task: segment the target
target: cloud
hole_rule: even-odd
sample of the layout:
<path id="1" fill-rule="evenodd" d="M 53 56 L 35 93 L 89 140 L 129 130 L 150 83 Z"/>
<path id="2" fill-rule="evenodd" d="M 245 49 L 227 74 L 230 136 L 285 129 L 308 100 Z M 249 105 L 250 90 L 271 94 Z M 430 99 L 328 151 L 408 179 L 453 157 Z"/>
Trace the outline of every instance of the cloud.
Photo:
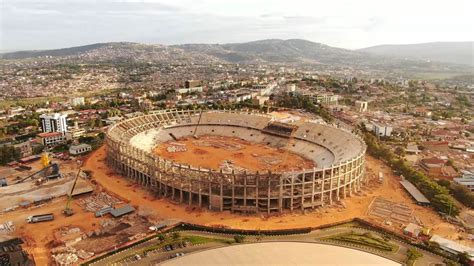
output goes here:
<path id="1" fill-rule="evenodd" d="M 116 41 L 127 41 L 168 44 L 197 42 L 204 43 L 215 43 L 238 42 L 269 38 L 301 38 L 347 48 L 356 48 L 383 43 L 404 43 L 430 41 L 451 41 L 464 40 L 471 37 L 473 29 L 470 11 L 473 4 L 468 0 L 433 1 L 423 0 L 376 1 L 366 0 L 352 1 L 348 0 L 320 1 L 294 0 L 290 2 L 281 0 L 177 0 L 171 1 L 155 0 L 3 0 L 0 13 L 1 31 L 0 49 L 7 50 L 56 48 L 99 42 Z"/>

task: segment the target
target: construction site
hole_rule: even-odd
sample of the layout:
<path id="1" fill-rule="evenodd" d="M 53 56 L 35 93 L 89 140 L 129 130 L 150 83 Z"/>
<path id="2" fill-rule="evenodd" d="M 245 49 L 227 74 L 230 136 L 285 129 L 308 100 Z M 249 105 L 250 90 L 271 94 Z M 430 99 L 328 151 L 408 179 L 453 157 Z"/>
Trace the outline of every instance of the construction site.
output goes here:
<path id="1" fill-rule="evenodd" d="M 364 154 L 359 161 L 352 161 L 354 166 L 361 162 L 362 177 L 346 163 L 354 146 L 358 147 L 358 140 L 350 133 L 322 125 L 300 123 L 284 127 L 288 138 L 261 132 L 276 124 L 280 129 L 282 113 L 275 119 L 266 115 L 233 113 L 205 113 L 201 116 L 199 111 L 180 111 L 189 113 L 191 126 L 158 122 L 154 129 L 142 121 L 140 125 L 150 129 L 128 135 L 122 132 L 119 136 L 128 139 L 127 145 L 120 143 L 115 146 L 112 141 L 87 156 L 68 161 L 51 160 L 46 164 L 40 160 L 27 164 L 31 169 L 22 172 L 6 167 L 0 169 L 9 182 L 0 196 L 17 191 L 23 186 L 28 186 L 23 194 L 12 194 L 3 200 L 0 216 L 0 236 L 21 237 L 26 252 L 31 255 L 37 265 L 72 265 L 79 264 L 153 234 L 150 228 L 157 225 L 170 225 L 185 222 L 219 228 L 228 228 L 268 230 L 312 227 L 344 221 L 355 218 L 361 218 L 400 233 L 410 222 L 430 229 L 432 233 L 472 246 L 468 233 L 459 226 L 443 219 L 429 207 L 418 205 L 400 184 L 401 178 L 382 162 Z M 260 132 L 249 127 L 209 125 L 215 119 L 228 123 L 231 117 L 240 117 L 240 123 L 248 126 L 249 117 L 263 117 Z M 194 154 L 193 161 L 185 161 L 185 153 L 192 153 L 196 148 L 208 151 L 206 158 L 212 157 L 213 165 L 205 165 L 201 154 Z M 329 148 L 301 141 L 313 137 L 321 137 L 320 142 L 330 146 L 334 152 L 329 152 Z M 339 132 L 354 141 L 338 145 L 332 137 Z M 119 156 L 136 168 L 132 169 L 113 161 Z M 63 187 L 64 193 L 54 194 L 51 189 L 53 183 Z M 288 162 L 288 167 L 273 168 L 272 161 Z M 234 155 L 244 150 L 247 162 L 242 163 Z M 27 198 L 28 193 L 39 194 L 39 198 Z M 227 134 L 217 133 L 217 129 L 227 130 Z M 228 152 L 226 157 L 218 157 L 220 152 Z M 145 162 L 153 166 L 164 168 L 146 168 Z M 143 154 L 148 154 L 136 163 L 132 158 L 142 158 Z M 290 165 L 306 162 L 310 166 Z M 52 177 L 43 183 L 36 180 Z M 172 115 L 153 113 L 160 117 Z M 229 161 L 227 166 L 223 167 L 222 161 Z M 111 126 L 109 134 L 117 129 Z M 36 201 L 44 196 L 48 200 Z M 322 195 L 324 202 L 317 202 Z M 347 184 L 352 177 L 355 181 Z M 40 173 L 24 179 L 36 172 Z"/>
<path id="2" fill-rule="evenodd" d="M 0 237 L 10 238 L 17 237 L 22 239 L 25 251 L 32 256 L 31 260 L 37 265 L 72 265 L 108 250 L 116 246 L 144 236 L 151 224 L 146 217 L 146 213 L 139 213 L 122 198 L 109 192 L 104 191 L 102 187 L 95 182 L 91 180 L 91 172 L 82 168 L 85 158 L 74 158 L 77 160 L 54 160 L 48 153 L 44 153 L 37 160 L 8 167 L 1 167 L 0 172 L 6 181 L 4 186 L 0 187 Z"/>
<path id="3" fill-rule="evenodd" d="M 248 213 L 280 213 L 287 211 L 314 209 L 350 196 L 361 190 L 365 174 L 365 144 L 359 137 L 349 132 L 322 124 L 303 122 L 298 125 L 281 122 L 266 114 L 231 111 L 173 110 L 162 110 L 126 120 L 113 125 L 107 132 L 108 163 L 114 170 L 162 196 L 177 202 L 212 210 Z"/>

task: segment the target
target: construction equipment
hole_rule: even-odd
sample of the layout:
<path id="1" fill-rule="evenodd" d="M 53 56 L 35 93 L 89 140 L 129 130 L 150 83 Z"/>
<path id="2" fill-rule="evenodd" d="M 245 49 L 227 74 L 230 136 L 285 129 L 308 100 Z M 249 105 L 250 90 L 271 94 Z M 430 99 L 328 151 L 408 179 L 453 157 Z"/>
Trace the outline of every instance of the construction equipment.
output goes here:
<path id="1" fill-rule="evenodd" d="M 78 178 L 81 172 L 81 165 L 79 165 L 79 168 L 76 176 L 74 181 L 70 192 L 68 195 L 68 197 L 65 208 L 63 211 L 63 214 L 67 216 L 71 216 L 74 214 L 74 210 L 72 209 L 70 205 L 71 205 L 73 194 Z"/>
<path id="2" fill-rule="evenodd" d="M 44 173 L 49 169 L 51 169 L 51 174 L 47 175 L 45 174 L 45 178 L 41 180 L 47 180 L 57 178 L 60 176 L 59 169 L 59 165 L 55 163 L 53 163 L 46 166 L 42 169 L 28 176 L 23 178 L 16 182 L 16 184 L 22 183 L 28 179 L 40 174 Z"/>
<path id="3" fill-rule="evenodd" d="M 47 214 L 35 215 L 27 217 L 26 221 L 28 222 L 26 223 L 36 223 L 41 222 L 50 221 L 54 220 L 54 216 L 51 212 L 50 214 Z"/>
<path id="4" fill-rule="evenodd" d="M 201 108 L 199 116 L 198 121 L 194 130 L 193 137 L 193 138 L 198 139 L 198 136 L 196 134 L 198 127 L 200 124 L 201 119 L 202 117 L 203 111 Z"/>
<path id="5" fill-rule="evenodd" d="M 43 152 L 41 156 L 41 163 L 42 161 L 43 168 L 49 166 L 51 163 L 51 159 L 50 161 L 49 154 L 47 152 Z"/>

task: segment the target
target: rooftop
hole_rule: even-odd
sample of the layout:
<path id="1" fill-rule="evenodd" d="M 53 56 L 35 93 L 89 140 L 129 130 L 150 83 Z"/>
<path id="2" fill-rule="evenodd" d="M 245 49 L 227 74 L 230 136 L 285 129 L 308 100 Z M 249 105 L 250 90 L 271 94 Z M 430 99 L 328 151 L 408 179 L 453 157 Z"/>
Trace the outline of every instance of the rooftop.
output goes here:
<path id="1" fill-rule="evenodd" d="M 402 180 L 400 182 L 404 188 L 408 191 L 415 200 L 419 203 L 429 204 L 430 202 L 412 183 L 407 180 Z"/>

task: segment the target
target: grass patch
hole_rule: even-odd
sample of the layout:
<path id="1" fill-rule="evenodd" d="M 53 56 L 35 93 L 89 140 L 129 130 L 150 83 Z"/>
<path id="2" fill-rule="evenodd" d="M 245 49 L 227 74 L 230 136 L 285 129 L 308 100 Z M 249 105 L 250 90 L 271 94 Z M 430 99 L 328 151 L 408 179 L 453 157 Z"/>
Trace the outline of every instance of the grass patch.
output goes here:
<path id="1" fill-rule="evenodd" d="M 380 237 L 375 236 L 370 233 L 365 233 L 361 234 L 357 233 L 345 233 L 325 238 L 324 239 L 337 241 L 350 243 L 364 246 L 377 249 L 382 251 L 391 252 L 395 252 L 399 247 Z"/>
<path id="2" fill-rule="evenodd" d="M 188 241 L 192 243 L 194 245 L 199 244 L 203 244 L 213 242 L 217 242 L 227 244 L 232 244 L 234 241 L 230 239 L 211 238 L 201 236 L 193 235 L 191 236 L 185 236 L 183 239 L 184 241 Z"/>

